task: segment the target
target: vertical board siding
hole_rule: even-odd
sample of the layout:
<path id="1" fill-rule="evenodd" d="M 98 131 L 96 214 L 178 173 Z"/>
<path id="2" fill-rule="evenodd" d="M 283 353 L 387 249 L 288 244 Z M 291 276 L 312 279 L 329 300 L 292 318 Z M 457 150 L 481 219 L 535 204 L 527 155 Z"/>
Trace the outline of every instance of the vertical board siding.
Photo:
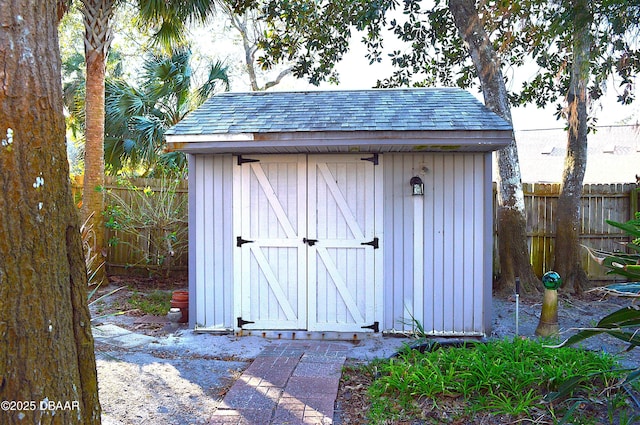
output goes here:
<path id="1" fill-rule="evenodd" d="M 484 153 L 450 154 L 386 154 L 384 175 L 385 211 L 384 218 L 385 246 L 384 256 L 385 308 L 384 329 L 400 331 L 412 330 L 411 317 L 419 321 L 427 333 L 438 335 L 449 334 L 481 334 L 487 332 L 484 310 L 486 306 L 486 286 L 491 287 L 490 260 L 486 262 L 487 243 L 491 244 L 490 235 L 491 187 L 487 178 L 490 162 Z M 425 196 L 411 196 L 409 181 L 413 176 L 419 176 L 425 184 Z M 417 243 L 422 245 L 422 273 L 415 273 L 417 264 L 412 252 Z M 422 281 L 416 281 L 422 274 Z M 423 217 L 415 217 L 416 212 Z M 418 235 L 415 229 L 422 230 Z"/>
<path id="2" fill-rule="evenodd" d="M 190 249 L 194 263 L 190 268 L 190 292 L 196 296 L 189 298 L 193 301 L 190 325 L 211 329 L 226 329 L 233 328 L 233 318 L 232 303 L 233 295 L 232 278 L 233 264 L 232 251 L 228 248 L 233 246 L 232 223 L 232 157 L 228 155 L 192 155 L 189 162 L 190 170 L 189 188 L 190 194 Z"/>

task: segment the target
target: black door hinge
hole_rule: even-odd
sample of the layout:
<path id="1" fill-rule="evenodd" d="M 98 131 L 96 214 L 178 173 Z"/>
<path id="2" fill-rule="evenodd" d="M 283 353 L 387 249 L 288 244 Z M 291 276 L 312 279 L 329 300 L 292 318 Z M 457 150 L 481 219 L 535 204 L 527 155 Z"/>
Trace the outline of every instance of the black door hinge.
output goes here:
<path id="1" fill-rule="evenodd" d="M 372 241 L 366 242 L 362 242 L 361 245 L 367 245 L 371 246 L 375 249 L 378 249 L 379 247 L 379 241 L 378 237 L 374 237 Z"/>
<path id="2" fill-rule="evenodd" d="M 238 317 L 237 320 L 237 326 L 238 328 L 242 328 L 244 325 L 249 324 L 254 324 L 255 322 L 253 321 L 243 320 L 242 317 Z"/>
<path id="3" fill-rule="evenodd" d="M 365 329 L 369 329 L 373 330 L 374 333 L 378 333 L 379 331 L 379 323 L 380 322 L 376 321 L 371 325 L 367 326 L 363 326 L 360 328 Z"/>
<path id="4" fill-rule="evenodd" d="M 373 163 L 373 165 L 378 165 L 379 163 L 379 155 L 378 153 L 374 153 L 373 152 L 372 157 L 365 158 L 361 158 L 361 160 L 365 161 L 369 161 Z"/>
<path id="5" fill-rule="evenodd" d="M 239 236 L 236 238 L 237 242 L 237 247 L 241 247 L 243 244 L 248 243 L 252 243 L 253 241 L 244 239 L 240 236 Z"/>
<path id="6" fill-rule="evenodd" d="M 238 155 L 237 158 L 237 165 L 239 165 L 239 166 L 245 163 L 259 162 L 261 160 L 257 159 L 253 159 L 245 158 L 240 155 Z"/>

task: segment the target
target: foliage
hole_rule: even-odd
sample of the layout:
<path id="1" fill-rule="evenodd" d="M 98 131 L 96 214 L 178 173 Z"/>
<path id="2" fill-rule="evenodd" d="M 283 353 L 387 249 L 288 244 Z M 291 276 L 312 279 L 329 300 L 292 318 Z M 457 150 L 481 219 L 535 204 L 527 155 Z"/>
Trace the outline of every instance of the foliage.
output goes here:
<path id="1" fill-rule="evenodd" d="M 263 5 L 263 13 L 269 25 L 260 46 L 266 54 L 259 59 L 266 68 L 283 59 L 295 61 L 293 73 L 299 77 L 308 76 L 311 83 L 317 84 L 325 79 L 338 80 L 334 67 L 347 51 L 354 29 L 362 33 L 362 41 L 368 49 L 367 56 L 371 63 L 382 61 L 386 40 L 396 38 L 393 50 L 388 55 L 395 69 L 392 75 L 378 82 L 378 86 L 427 86 L 438 85 L 470 87 L 476 84 L 476 72 L 467 49 L 457 31 L 447 2 L 439 0 L 434 2 L 385 0 L 370 1 L 300 0 L 283 2 L 272 0 Z M 516 82 L 511 98 L 514 104 L 534 103 L 543 106 L 563 98 L 568 91 L 570 65 L 573 57 L 572 41 L 576 23 L 573 15 L 578 12 L 570 1 L 519 0 L 514 2 L 492 1 L 478 3 L 482 22 L 503 62 L 503 67 L 519 68 L 529 59 L 535 60 L 538 70 L 529 81 Z M 590 53 L 590 95 L 594 100 L 601 96 L 607 79 L 615 75 L 623 89 L 618 101 L 629 104 L 633 99 L 633 77 L 640 68 L 640 52 L 636 43 L 640 24 L 640 4 L 623 0 L 601 0 L 590 2 L 591 21 L 589 26 L 593 40 Z M 258 7 L 257 1 L 236 1 L 236 8 Z"/>
<path id="2" fill-rule="evenodd" d="M 115 231 L 116 236 L 109 241 L 110 246 L 125 243 L 142 257 L 141 263 L 132 265 L 142 265 L 150 272 L 162 271 L 166 276 L 170 273 L 174 259 L 184 254 L 188 245 L 188 231 L 185 218 L 187 207 L 187 199 L 176 191 L 179 180 L 163 179 L 160 186 L 156 191 L 149 188 L 138 187 L 124 180 L 120 180 L 119 184 L 129 189 L 127 197 L 121 196 L 113 191 L 107 191 L 108 207 L 105 213 L 105 226 Z M 116 235 L 124 233 L 133 237 L 138 243 L 121 242 Z"/>
<path id="3" fill-rule="evenodd" d="M 192 69 L 190 64 L 191 54 L 190 50 L 181 50 L 170 55 L 154 54 L 149 53 L 145 59 L 142 76 L 137 87 L 123 79 L 115 78 L 107 80 L 106 89 L 105 158 L 108 165 L 107 170 L 110 174 L 120 173 L 125 166 L 133 170 L 144 168 L 143 174 L 147 176 L 169 171 L 182 174 L 186 165 L 183 153 L 165 153 L 163 135 L 166 130 L 180 121 L 191 111 L 199 106 L 222 85 L 229 90 L 229 82 L 225 66 L 218 62 L 210 65 L 207 79 L 200 87 L 192 88 Z"/>
<path id="4" fill-rule="evenodd" d="M 458 347 L 441 347 L 423 353 L 407 349 L 399 357 L 373 363 L 377 377 L 368 391 L 373 404 L 368 416 L 372 424 L 394 423 L 421 415 L 428 415 L 430 410 L 437 411 L 438 403 L 456 399 L 463 406 L 460 410 L 460 415 L 471 415 L 486 411 L 521 419 L 547 415 L 555 417 L 590 414 L 572 408 L 576 400 L 604 403 L 622 389 L 613 386 L 621 372 L 610 370 L 616 364 L 612 356 L 572 348 L 554 349 L 546 347 L 540 342 L 517 338 L 513 340 L 501 340 Z M 562 384 L 577 376 L 589 378 L 583 380 L 568 393 L 551 403 L 544 401 L 544 395 L 562 388 Z"/>
<path id="5" fill-rule="evenodd" d="M 607 223 L 624 231 L 634 240 L 624 245 L 633 253 L 613 252 L 608 252 L 585 247 L 593 259 L 610 270 L 606 273 L 623 276 L 633 281 L 631 283 L 613 284 L 597 289 L 610 294 L 624 296 L 638 296 L 638 281 L 640 281 L 640 213 L 636 213 L 635 218 L 624 223 L 607 220 Z M 594 327 L 582 330 L 565 341 L 560 345 L 569 345 L 574 344 L 592 336 L 605 333 L 629 343 L 631 349 L 640 344 L 640 335 L 636 334 L 640 326 L 640 307 L 633 305 L 613 312 L 600 320 Z M 640 368 L 636 374 L 640 376 Z"/>
<path id="6" fill-rule="evenodd" d="M 609 269 L 607 274 L 613 274 L 623 276 L 632 281 L 640 281 L 640 213 L 637 212 L 634 219 L 621 223 L 610 220 L 606 220 L 607 223 L 622 230 L 632 238 L 632 241 L 624 244 L 630 252 L 609 252 L 595 249 L 584 246 L 590 254 L 591 258 L 601 265 Z"/>
<path id="7" fill-rule="evenodd" d="M 182 0 L 174 1 L 136 0 L 139 17 L 137 23 L 141 29 L 151 31 L 152 35 L 151 46 L 159 48 L 166 53 L 172 52 L 175 48 L 182 49 L 187 45 L 188 28 L 190 24 L 204 23 L 215 11 L 216 2 L 212 0 Z"/>
<path id="8" fill-rule="evenodd" d="M 266 74 L 267 68 L 258 62 L 258 57 L 263 54 L 258 45 L 259 40 L 263 37 L 265 26 L 262 19 L 259 5 L 253 8 L 249 8 L 240 12 L 236 12 L 233 7 L 233 1 L 229 0 L 224 0 L 219 2 L 220 10 L 226 17 L 230 25 L 230 29 L 235 30 L 239 35 L 243 50 L 242 68 L 248 75 L 250 86 L 252 91 L 264 91 L 279 84 L 283 78 L 292 73 L 292 67 L 287 64 L 282 64 L 278 73 L 272 77 Z M 259 80 L 263 80 L 262 84 Z"/>
<path id="9" fill-rule="evenodd" d="M 367 38 L 373 46 L 381 46 L 380 36 L 386 23 L 385 12 L 395 8 L 397 0 L 351 0 L 347 1 L 327 0 L 320 1 L 302 0 L 283 2 L 272 0 L 262 3 L 262 12 L 268 25 L 258 46 L 266 53 L 257 60 L 266 69 L 283 60 L 294 62 L 293 75 L 299 78 L 307 76 L 312 84 L 318 85 L 322 81 L 327 80 L 337 82 L 339 77 L 334 68 L 348 50 L 352 29 L 365 32 Z M 258 1 L 236 1 L 236 8 L 241 10 L 249 6 L 258 7 Z"/>
<path id="10" fill-rule="evenodd" d="M 106 75 L 108 79 L 133 80 L 132 75 L 138 75 L 142 56 L 139 52 L 149 52 L 152 46 L 161 46 L 166 52 L 186 46 L 187 25 L 191 23 L 204 22 L 209 14 L 214 12 L 214 2 L 210 0 L 194 0 L 175 2 L 160 2 L 145 0 L 133 2 L 116 1 L 113 19 L 109 20 L 110 32 L 117 34 L 108 48 Z M 75 146 L 73 156 L 78 158 L 73 165 L 77 168 L 74 172 L 80 172 L 83 168 L 85 121 L 85 56 L 83 40 L 85 31 L 82 15 L 79 10 L 81 2 L 75 2 L 63 19 L 59 28 L 60 42 L 62 49 L 62 66 L 65 113 L 70 138 Z M 177 155 L 167 155 L 165 158 L 169 164 L 175 164 Z"/>
<path id="11" fill-rule="evenodd" d="M 156 290 L 147 294 L 143 294 L 135 292 L 127 301 L 132 307 L 141 311 L 146 314 L 158 316 L 166 316 L 171 307 L 170 304 L 172 296 L 171 292 L 159 290 Z"/>
<path id="12" fill-rule="evenodd" d="M 556 347 L 562 347 L 575 344 L 593 336 L 605 334 L 629 343 L 628 351 L 640 344 L 640 308 L 634 304 L 615 311 L 601 319 L 591 328 L 580 328 L 577 333 L 571 336 Z M 640 213 L 636 213 L 635 219 L 623 223 L 607 220 L 607 223 L 624 230 L 633 238 L 632 242 L 625 245 L 636 253 L 631 254 L 619 253 L 607 253 L 603 251 L 595 250 L 585 247 L 596 261 L 610 269 L 608 273 L 620 275 L 636 280 L 640 280 L 640 248 L 638 243 L 640 235 Z M 638 287 L 637 282 L 623 284 L 614 284 L 598 289 L 612 295 L 625 296 L 638 296 Z M 634 370 L 629 372 L 624 382 L 636 381 L 640 376 L 640 365 Z M 566 385 L 570 389 L 572 385 Z"/>

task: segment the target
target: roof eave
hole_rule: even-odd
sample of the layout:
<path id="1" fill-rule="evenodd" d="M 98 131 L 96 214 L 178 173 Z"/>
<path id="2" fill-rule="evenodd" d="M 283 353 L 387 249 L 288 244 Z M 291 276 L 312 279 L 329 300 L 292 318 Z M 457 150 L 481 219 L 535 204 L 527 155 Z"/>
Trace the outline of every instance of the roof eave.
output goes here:
<path id="1" fill-rule="evenodd" d="M 503 148 L 511 142 L 513 135 L 511 128 L 504 129 L 480 130 L 387 131 L 313 132 L 251 133 L 192 135 L 167 135 L 167 150 L 172 151 L 182 151 L 186 153 L 208 153 L 225 154 L 313 152 L 320 150 L 324 152 L 364 151 L 375 152 L 415 151 L 419 152 L 440 151 L 491 151 Z"/>

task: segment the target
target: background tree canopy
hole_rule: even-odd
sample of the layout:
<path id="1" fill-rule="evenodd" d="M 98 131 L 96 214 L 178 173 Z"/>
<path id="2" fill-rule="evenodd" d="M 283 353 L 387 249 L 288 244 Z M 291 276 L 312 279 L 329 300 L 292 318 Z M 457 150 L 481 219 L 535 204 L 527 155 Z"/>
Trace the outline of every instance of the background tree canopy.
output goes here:
<path id="1" fill-rule="evenodd" d="M 229 89 L 229 81 L 225 66 L 221 62 L 211 63 L 206 81 L 198 87 L 194 87 L 190 62 L 191 52 L 186 49 L 168 55 L 148 53 L 143 64 L 143 72 L 137 84 L 132 84 L 121 78 L 108 79 L 106 88 L 105 156 L 108 174 L 118 174 L 126 166 L 130 172 L 136 172 L 144 176 L 150 176 L 168 172 L 181 174 L 187 171 L 184 154 L 178 152 L 164 153 L 164 131 L 181 121 L 187 113 L 197 108 L 219 88 Z"/>

